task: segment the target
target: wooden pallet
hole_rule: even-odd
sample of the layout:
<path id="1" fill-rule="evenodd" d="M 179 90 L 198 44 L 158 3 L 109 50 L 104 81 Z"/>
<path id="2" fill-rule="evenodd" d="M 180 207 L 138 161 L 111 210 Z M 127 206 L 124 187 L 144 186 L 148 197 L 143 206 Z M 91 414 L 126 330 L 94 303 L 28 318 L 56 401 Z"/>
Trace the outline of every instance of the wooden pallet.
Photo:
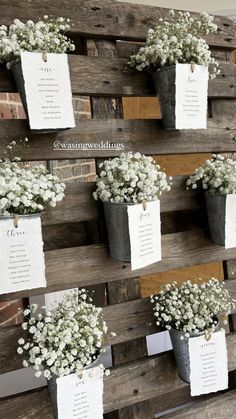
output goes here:
<path id="1" fill-rule="evenodd" d="M 172 192 L 161 197 L 162 235 L 162 261 L 137 271 L 131 271 L 129 264 L 116 262 L 110 258 L 107 247 L 102 208 L 91 198 L 95 183 L 79 183 L 68 186 L 65 199 L 57 208 L 49 211 L 43 215 L 43 234 L 45 243 L 47 288 L 8 294 L 0 296 L 2 301 L 82 286 L 94 286 L 105 283 L 108 304 L 104 309 L 104 315 L 110 330 L 116 332 L 117 336 L 107 338 L 106 343 L 112 345 L 113 365 L 110 376 L 105 379 L 104 404 L 105 412 L 117 411 L 106 418 L 133 419 L 152 419 L 157 412 L 159 417 L 183 404 L 190 410 L 195 402 L 190 396 L 188 385 L 179 379 L 171 351 L 150 357 L 147 356 L 146 336 L 161 331 L 155 325 L 149 300 L 141 297 L 139 276 L 216 261 L 224 261 L 227 286 L 232 295 L 236 297 L 235 265 L 236 249 L 225 249 L 210 242 L 202 194 L 185 191 L 186 176 L 174 177 Z M 149 74 L 124 72 L 124 66 L 129 55 L 144 41 L 147 29 L 154 26 L 159 17 L 166 17 L 168 10 L 154 7 L 114 2 L 110 0 L 81 0 L 76 2 L 68 0 L 35 0 L 31 2 L 24 0 L 12 0 L 10 5 L 6 0 L 1 0 L 1 24 L 9 24 L 15 17 L 34 20 L 46 14 L 71 18 L 74 25 L 71 34 L 76 44 L 76 52 L 69 57 L 73 94 L 91 96 L 92 120 L 78 121 L 76 128 L 56 135 L 31 135 L 25 121 L 0 121 L 0 159 L 3 155 L 6 146 L 11 140 L 27 136 L 30 140 L 30 147 L 24 158 L 28 160 L 46 160 L 90 158 L 100 159 L 118 155 L 120 151 L 112 150 L 53 150 L 55 140 L 67 145 L 75 141 L 83 144 L 109 140 L 115 144 L 124 143 L 126 151 L 139 151 L 148 155 L 164 155 L 195 153 L 236 153 L 236 69 L 231 55 L 236 45 L 232 21 L 224 17 L 214 18 L 220 29 L 219 33 L 207 38 L 214 56 L 220 61 L 221 74 L 209 84 L 209 130 L 179 131 L 164 131 L 158 120 L 124 120 L 122 110 L 122 96 L 155 96 L 154 87 Z M 53 418 L 52 411 L 47 389 L 43 388 L 5 399 L 0 401 L 0 418 Z M 0 329 L 0 372 L 5 373 L 21 368 L 21 360 L 16 353 L 17 341 L 22 332 L 19 326 Z M 227 338 L 231 386 L 235 386 L 236 354 L 236 334 L 230 333 Z M 0 92 L 17 92 L 10 73 L 0 66 Z M 195 405 L 203 418 L 208 418 L 207 411 L 215 406 L 211 399 L 204 397 L 204 402 Z M 231 400 L 231 394 L 216 396 L 216 400 Z M 182 416 L 177 412 L 175 417 L 193 417 L 186 413 Z"/>

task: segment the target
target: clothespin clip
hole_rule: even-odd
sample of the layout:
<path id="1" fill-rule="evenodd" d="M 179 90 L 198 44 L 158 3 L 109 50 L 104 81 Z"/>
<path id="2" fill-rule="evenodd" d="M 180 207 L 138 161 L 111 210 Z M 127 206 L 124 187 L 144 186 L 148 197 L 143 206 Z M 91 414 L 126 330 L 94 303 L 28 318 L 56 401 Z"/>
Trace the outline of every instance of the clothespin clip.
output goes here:
<path id="1" fill-rule="evenodd" d="M 143 208 L 143 210 L 146 210 L 147 208 L 147 203 L 144 199 L 142 202 Z"/>
<path id="2" fill-rule="evenodd" d="M 47 55 L 47 51 L 43 51 L 42 53 L 42 57 L 44 62 L 47 62 L 48 58 Z"/>
<path id="3" fill-rule="evenodd" d="M 193 73 L 195 68 L 195 64 L 193 63 L 191 63 L 191 72 Z"/>
<path id="4" fill-rule="evenodd" d="M 206 330 L 205 331 L 205 337 L 206 341 L 209 341 L 211 339 L 212 335 L 212 330 L 210 329 Z"/>
<path id="5" fill-rule="evenodd" d="M 16 214 L 14 216 L 14 227 L 17 228 L 18 228 L 19 220 L 19 216 L 20 215 Z"/>

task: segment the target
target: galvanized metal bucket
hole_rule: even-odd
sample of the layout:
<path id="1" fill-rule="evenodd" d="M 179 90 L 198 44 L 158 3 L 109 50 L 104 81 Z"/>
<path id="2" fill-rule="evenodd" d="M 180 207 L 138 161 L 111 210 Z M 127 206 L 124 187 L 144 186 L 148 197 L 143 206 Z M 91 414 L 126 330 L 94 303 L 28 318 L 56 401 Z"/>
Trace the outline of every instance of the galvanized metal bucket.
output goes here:
<path id="1" fill-rule="evenodd" d="M 53 374 L 52 378 L 49 380 L 47 380 L 47 383 L 49 391 L 52 404 L 54 413 L 56 419 L 58 418 L 58 414 L 57 395 L 57 376 Z M 99 355 L 98 358 L 91 364 L 89 366 L 84 368 L 84 370 L 86 370 L 99 366 L 101 357 Z"/>
<path id="2" fill-rule="evenodd" d="M 111 257 L 119 261 L 126 262 L 131 262 L 131 253 L 129 233 L 128 222 L 128 205 L 135 205 L 132 203 L 117 203 L 103 202 L 106 222 L 108 237 L 110 253 Z"/>
<path id="3" fill-rule="evenodd" d="M 175 357 L 178 370 L 180 378 L 184 381 L 188 383 L 190 382 L 190 367 L 189 348 L 188 343 L 189 345 L 189 340 L 193 337 L 195 337 L 200 336 L 204 334 L 204 332 L 200 332 L 195 334 L 191 334 L 190 338 L 186 338 L 181 331 L 179 331 L 175 329 L 172 329 L 169 331 L 172 344 Z M 183 337 L 183 339 L 180 338 Z"/>
<path id="4" fill-rule="evenodd" d="M 208 220 L 211 237 L 213 242 L 220 245 L 225 246 L 225 230 L 226 208 L 226 195 L 221 195 L 205 193 L 206 206 L 207 210 Z"/>
<path id="5" fill-rule="evenodd" d="M 176 81 L 176 65 L 173 66 L 165 67 L 157 70 L 156 72 L 152 74 L 157 94 L 160 104 L 164 128 L 169 129 L 176 129 L 176 116 L 175 112 L 176 92 L 175 79 Z"/>
<path id="6" fill-rule="evenodd" d="M 21 98 L 22 104 L 27 118 L 29 121 L 29 116 L 28 112 L 26 96 L 25 88 L 25 84 L 23 76 L 22 68 L 20 60 L 11 64 L 10 69 L 12 72 L 17 88 Z M 40 134 L 55 133 L 65 130 L 63 129 L 31 129 L 31 132 L 35 134 Z"/>

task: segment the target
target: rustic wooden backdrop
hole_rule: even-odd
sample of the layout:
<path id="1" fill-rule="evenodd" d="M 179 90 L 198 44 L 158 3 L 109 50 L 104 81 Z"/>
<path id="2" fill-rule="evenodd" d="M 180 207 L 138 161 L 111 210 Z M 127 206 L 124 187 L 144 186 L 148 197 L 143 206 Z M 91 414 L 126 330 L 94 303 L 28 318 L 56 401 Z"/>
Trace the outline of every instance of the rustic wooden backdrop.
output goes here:
<path id="1" fill-rule="evenodd" d="M 137 271 L 131 271 L 129 264 L 116 262 L 109 257 L 102 208 L 92 199 L 93 183 L 76 183 L 68 186 L 65 199 L 56 209 L 48 211 L 43 217 L 43 230 L 46 258 L 47 292 L 82 286 L 94 286 L 105 284 L 107 297 L 104 314 L 110 330 L 117 332 L 115 337 L 108 336 L 106 343 L 112 345 L 113 365 L 110 376 L 105 378 L 104 407 L 108 418 L 131 419 L 152 419 L 156 413 L 160 418 L 169 412 L 169 417 L 193 418 L 193 414 L 208 418 L 218 404 L 226 411 L 235 394 L 236 376 L 236 339 L 233 315 L 230 324 L 230 332 L 227 337 L 231 392 L 216 396 L 216 400 L 209 397 L 191 399 L 188 385 L 179 379 L 171 351 L 148 357 L 147 353 L 146 336 L 161 331 L 155 326 L 152 310 L 148 297 L 142 298 L 139 277 L 190 267 L 197 271 L 196 265 L 222 262 L 228 290 L 235 296 L 236 249 L 227 250 L 210 242 L 207 226 L 204 204 L 201 193 L 185 191 L 186 173 L 174 177 L 173 191 L 161 197 L 162 227 L 162 261 Z M 209 111 L 208 130 L 180 131 L 163 131 L 160 120 L 150 119 L 123 119 L 122 97 L 155 97 L 154 87 L 150 75 L 143 73 L 126 73 L 124 67 L 128 56 L 144 42 L 147 29 L 154 26 L 158 18 L 167 16 L 167 9 L 110 1 L 83 0 L 77 1 L 63 0 L 37 0 L 30 2 L 23 0 L 1 0 L 1 24 L 8 24 L 17 17 L 23 20 L 40 18 L 45 14 L 72 18 L 74 25 L 70 35 L 76 42 L 76 52 L 69 57 L 73 94 L 91 96 L 92 120 L 78 121 L 75 129 L 55 135 L 31 135 L 25 121 L 0 121 L 0 158 L 4 153 L 5 147 L 11 140 L 27 136 L 30 140 L 30 147 L 24 158 L 28 160 L 40 160 L 94 158 L 98 161 L 119 154 L 116 150 L 52 150 L 55 138 L 64 144 L 109 141 L 115 144 L 124 143 L 126 151 L 137 151 L 158 157 L 163 162 L 178 161 L 178 156 L 194 159 L 193 155 L 217 152 L 232 154 L 236 152 L 236 69 L 231 55 L 236 45 L 233 22 L 224 17 L 214 17 L 220 32 L 207 38 L 213 54 L 220 61 L 221 73 L 217 78 L 209 83 Z M 52 411 L 47 388 L 40 389 L 1 400 L 0 407 L 0 418 L 53 418 Z M 2 374 L 21 368 L 21 358 L 16 354 L 17 340 L 22 333 L 20 326 L 0 329 L 0 370 Z M 16 92 L 16 87 L 10 73 L 5 68 L 0 67 L 0 92 Z M 0 296 L 1 301 L 42 294 L 45 289 L 39 289 Z M 173 414 L 184 406 L 185 410 Z M 228 418 L 228 413 L 220 417 Z"/>

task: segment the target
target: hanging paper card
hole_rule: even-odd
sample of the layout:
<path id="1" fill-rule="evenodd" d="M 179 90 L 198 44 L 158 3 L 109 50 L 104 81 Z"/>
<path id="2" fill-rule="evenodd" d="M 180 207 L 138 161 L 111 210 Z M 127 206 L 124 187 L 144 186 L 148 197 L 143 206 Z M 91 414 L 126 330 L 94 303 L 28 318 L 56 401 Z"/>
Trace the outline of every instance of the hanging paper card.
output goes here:
<path id="1" fill-rule="evenodd" d="M 139 269 L 161 260 L 161 240 L 160 217 L 160 200 L 149 202 L 147 202 L 145 206 L 142 204 L 132 205 L 128 206 L 128 213 L 129 233 L 131 249 L 131 270 Z"/>
<path id="2" fill-rule="evenodd" d="M 15 292 L 23 290 L 44 287 L 46 287 L 45 270 L 42 235 L 41 220 L 40 216 L 36 216 L 32 217 L 19 217 L 18 228 L 14 226 L 13 218 L 6 218 L 0 219 L 0 294 Z"/>
<path id="3" fill-rule="evenodd" d="M 103 419 L 103 373 L 99 367 L 95 367 L 84 371 L 82 379 L 78 378 L 76 374 L 72 374 L 68 376 L 57 378 L 57 397 L 58 419 Z"/>
<path id="4" fill-rule="evenodd" d="M 222 330 L 212 334 L 211 338 L 207 341 L 204 335 L 189 339 L 190 370 L 190 376 L 191 396 L 196 396 L 203 394 L 220 391 L 228 388 L 228 378 L 227 355 L 225 332 L 226 331 Z"/>
<path id="5" fill-rule="evenodd" d="M 208 83 L 208 70 L 207 66 L 194 64 L 191 68 L 191 64 L 176 64 L 176 102 L 175 106 L 176 122 L 176 129 L 207 129 L 207 105 Z"/>
<path id="6" fill-rule="evenodd" d="M 46 63 L 43 59 L 42 53 L 21 52 L 21 59 L 23 75 L 24 80 L 30 127 L 32 129 L 56 129 L 71 128 L 75 126 L 74 114 L 72 104 L 72 98 L 70 78 L 68 62 L 68 58 L 66 54 L 56 54 L 48 53 Z"/>
<path id="7" fill-rule="evenodd" d="M 225 218 L 225 247 L 227 248 L 231 248 L 236 247 L 236 194 L 230 194 L 226 195 Z"/>

